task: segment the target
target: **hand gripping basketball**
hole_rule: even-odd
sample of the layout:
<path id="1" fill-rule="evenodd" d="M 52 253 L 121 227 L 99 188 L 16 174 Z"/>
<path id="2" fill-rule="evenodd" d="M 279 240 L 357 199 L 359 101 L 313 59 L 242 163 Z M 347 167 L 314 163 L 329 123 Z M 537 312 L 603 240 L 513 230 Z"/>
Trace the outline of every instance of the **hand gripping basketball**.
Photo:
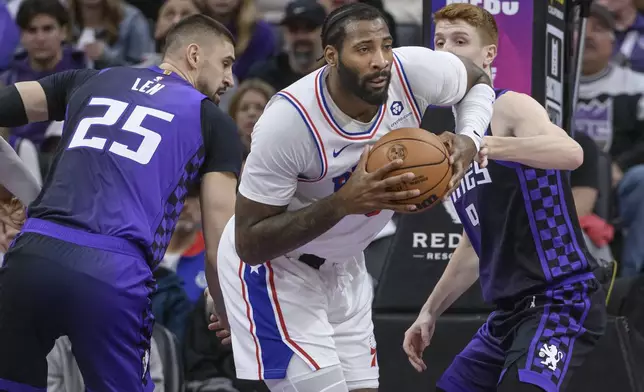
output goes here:
<path id="1" fill-rule="evenodd" d="M 449 184 L 449 189 L 443 198 L 449 197 L 460 185 L 461 180 L 465 175 L 471 164 L 476 159 L 487 164 L 487 156 L 484 154 L 484 160 L 480 157 L 475 145 L 471 138 L 461 135 L 454 134 L 450 132 L 443 132 L 439 137 L 447 148 L 450 154 L 450 163 L 452 166 L 452 177 Z"/>
<path id="2" fill-rule="evenodd" d="M 403 164 L 403 160 L 399 159 L 393 160 L 380 168 L 370 173 L 366 169 L 370 148 L 366 146 L 356 168 L 347 182 L 336 194 L 347 214 L 365 214 L 377 210 L 392 210 L 398 212 L 414 212 L 417 207 L 412 204 L 395 204 L 394 201 L 414 198 L 420 194 L 420 190 L 416 189 L 398 191 L 394 189 L 401 189 L 400 185 L 412 181 L 416 176 L 412 173 L 405 173 L 387 178 L 384 178 L 387 174 L 400 168 Z"/>

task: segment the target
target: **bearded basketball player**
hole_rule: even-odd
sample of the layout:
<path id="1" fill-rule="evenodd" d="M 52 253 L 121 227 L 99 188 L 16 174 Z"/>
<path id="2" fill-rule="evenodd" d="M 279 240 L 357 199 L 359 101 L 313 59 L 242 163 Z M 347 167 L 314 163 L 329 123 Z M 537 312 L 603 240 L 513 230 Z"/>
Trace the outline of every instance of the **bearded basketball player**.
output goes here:
<path id="1" fill-rule="evenodd" d="M 368 147 L 396 128 L 419 127 L 423 108 L 431 104 L 456 106 L 459 122 L 452 146 L 461 152 L 454 163 L 468 167 L 477 154 L 478 136 L 484 133 L 492 114 L 494 95 L 488 76 L 470 60 L 420 47 L 393 48 L 392 38 L 384 18 L 378 10 L 363 3 L 352 3 L 337 9 L 329 15 L 322 28 L 324 55 L 327 65 L 279 92 L 270 101 L 254 129 L 251 148 L 241 180 L 235 215 L 225 229 L 218 255 L 218 270 L 230 328 L 237 375 L 243 379 L 265 380 L 271 391 L 327 392 L 374 391 L 378 388 L 378 367 L 371 315 L 373 287 L 365 266 L 363 251 L 389 221 L 394 211 L 409 212 L 417 207 L 391 203 L 420 193 L 417 189 L 400 192 L 387 191 L 388 186 L 412 180 L 413 174 L 407 172 L 384 180 L 385 174 L 396 169 L 403 162 L 399 159 L 370 174 L 365 170 Z"/>

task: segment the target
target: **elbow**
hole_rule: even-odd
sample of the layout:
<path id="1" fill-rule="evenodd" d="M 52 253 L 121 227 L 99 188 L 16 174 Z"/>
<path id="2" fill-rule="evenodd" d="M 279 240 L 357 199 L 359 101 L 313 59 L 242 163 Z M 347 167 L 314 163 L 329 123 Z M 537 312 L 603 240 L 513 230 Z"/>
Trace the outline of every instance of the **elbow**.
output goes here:
<path id="1" fill-rule="evenodd" d="M 235 237 L 235 250 L 241 261 L 251 266 L 262 265 L 264 262 L 263 258 L 253 252 L 253 247 L 249 244 L 251 243 L 243 238 L 248 238 L 248 236 L 241 236 L 237 233 Z"/>
<path id="2" fill-rule="evenodd" d="M 580 167 L 583 163 L 584 159 L 584 153 L 582 148 L 577 142 L 573 142 L 570 153 L 568 155 L 568 160 L 566 170 L 575 170 Z"/>

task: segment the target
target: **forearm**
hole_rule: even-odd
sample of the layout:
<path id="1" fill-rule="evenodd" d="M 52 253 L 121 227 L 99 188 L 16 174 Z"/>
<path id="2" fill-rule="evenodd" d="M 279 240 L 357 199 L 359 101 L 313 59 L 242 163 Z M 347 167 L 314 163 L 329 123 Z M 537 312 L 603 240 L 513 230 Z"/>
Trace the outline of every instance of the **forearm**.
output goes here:
<path id="1" fill-rule="evenodd" d="M 523 137 L 486 136 L 484 140 L 488 148 L 488 158 L 490 159 L 515 162 L 540 169 L 573 170 L 580 166 L 583 161 L 583 152 L 579 144 L 571 138 L 548 134 L 537 135 L 539 136 Z"/>
<path id="2" fill-rule="evenodd" d="M 464 246 L 459 246 L 453 254 L 442 276 L 424 305 L 423 309 L 436 317 L 438 317 L 447 309 L 470 287 L 475 283 L 479 275 L 479 260 L 471 244 Z"/>
<path id="3" fill-rule="evenodd" d="M 480 149 L 481 141 L 484 134 L 490 123 L 493 113 L 493 107 L 495 99 L 495 92 L 488 84 L 480 83 L 473 86 L 459 103 L 455 105 L 456 119 L 456 133 L 470 137 L 474 142 L 478 150 Z"/>
<path id="4" fill-rule="evenodd" d="M 584 186 L 580 187 L 574 186 L 572 189 L 573 198 L 576 210 L 577 216 L 580 218 L 584 216 L 592 214 L 597 200 L 598 194 L 598 190 L 594 188 Z"/>
<path id="5" fill-rule="evenodd" d="M 222 291 L 219 280 L 216 262 L 216 251 L 207 254 L 206 260 L 205 271 L 206 279 L 209 293 L 215 304 L 215 308 L 218 309 L 223 310 L 224 303 Z"/>
<path id="6" fill-rule="evenodd" d="M 237 252 L 244 262 L 251 265 L 256 265 L 286 254 L 304 245 L 318 237 L 330 229 L 346 215 L 340 205 L 338 195 L 334 194 L 297 211 L 285 211 L 279 214 L 265 219 L 251 226 L 241 233 L 237 230 L 236 239 Z"/>

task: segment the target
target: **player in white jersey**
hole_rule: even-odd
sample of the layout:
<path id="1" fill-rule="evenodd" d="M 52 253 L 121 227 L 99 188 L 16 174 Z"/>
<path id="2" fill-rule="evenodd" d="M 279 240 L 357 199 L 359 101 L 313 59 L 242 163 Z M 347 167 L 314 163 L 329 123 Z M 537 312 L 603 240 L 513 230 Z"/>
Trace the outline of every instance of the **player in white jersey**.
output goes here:
<path id="1" fill-rule="evenodd" d="M 365 172 L 367 147 L 395 128 L 419 127 L 422 113 L 429 104 L 457 106 L 459 134 L 449 141 L 456 170 L 453 180 L 457 182 L 477 154 L 480 138 L 489 124 L 494 96 L 489 77 L 469 60 L 419 47 L 392 48 L 392 39 L 385 21 L 377 9 L 360 2 L 339 8 L 329 15 L 322 29 L 322 39 L 327 65 L 276 94 L 269 103 L 254 129 L 251 148 L 241 180 L 235 216 L 224 229 L 217 260 L 220 283 L 230 328 L 238 378 L 264 380 L 272 391 L 320 392 L 373 391 L 378 389 L 378 368 L 371 316 L 372 284 L 365 267 L 363 251 L 391 218 L 394 211 L 407 212 L 417 208 L 391 203 L 420 193 L 417 189 L 400 192 L 386 191 L 388 187 L 413 179 L 413 174 L 405 173 L 383 181 L 383 175 L 401 166 L 402 161 L 395 161 L 373 173 Z M 223 312 L 216 288 L 209 282 L 220 316 Z"/>

